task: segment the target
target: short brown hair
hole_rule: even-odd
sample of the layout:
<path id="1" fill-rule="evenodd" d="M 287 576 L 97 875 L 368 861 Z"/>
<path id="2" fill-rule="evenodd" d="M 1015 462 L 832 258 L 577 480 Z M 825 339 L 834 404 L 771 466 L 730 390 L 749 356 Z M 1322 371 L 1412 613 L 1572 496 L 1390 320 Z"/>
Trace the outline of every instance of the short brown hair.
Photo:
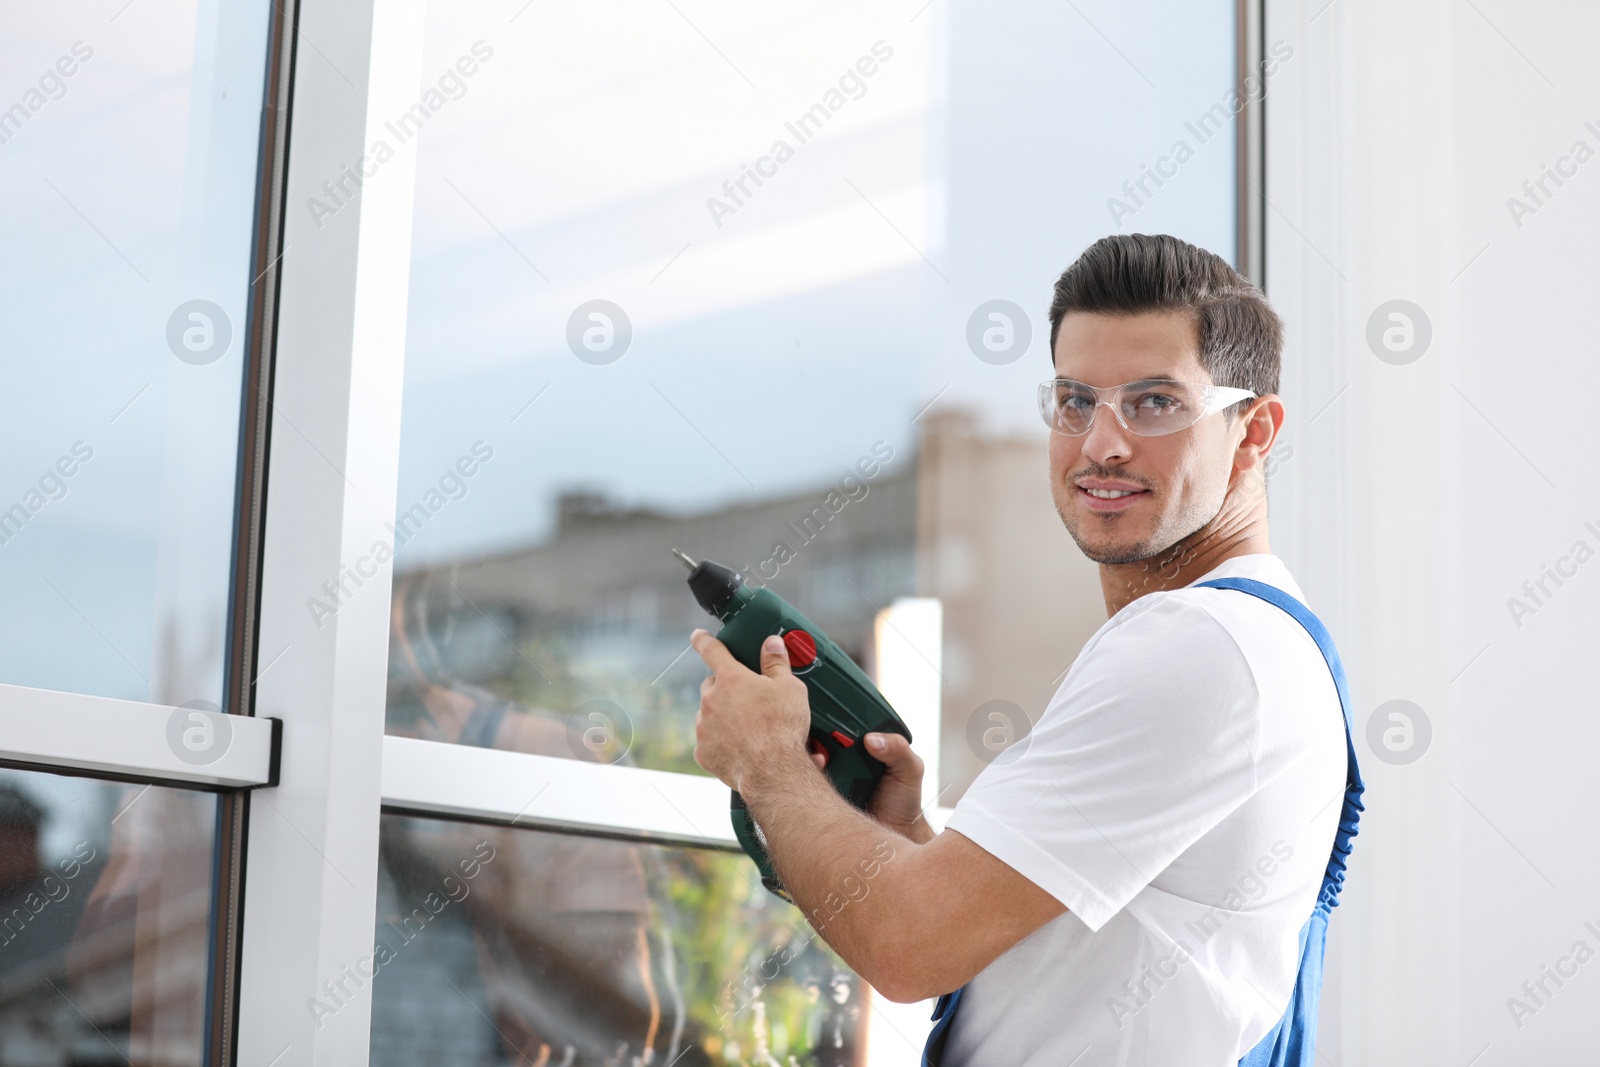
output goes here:
<path id="1" fill-rule="evenodd" d="M 1261 291 L 1219 256 L 1170 235 L 1111 235 L 1094 242 L 1057 280 L 1050 308 L 1050 357 L 1054 365 L 1055 344 L 1062 319 L 1070 311 L 1117 315 L 1176 310 L 1189 311 L 1200 329 L 1199 361 L 1216 385 L 1246 388 L 1260 395 L 1278 392 L 1283 338 L 1282 322 Z"/>

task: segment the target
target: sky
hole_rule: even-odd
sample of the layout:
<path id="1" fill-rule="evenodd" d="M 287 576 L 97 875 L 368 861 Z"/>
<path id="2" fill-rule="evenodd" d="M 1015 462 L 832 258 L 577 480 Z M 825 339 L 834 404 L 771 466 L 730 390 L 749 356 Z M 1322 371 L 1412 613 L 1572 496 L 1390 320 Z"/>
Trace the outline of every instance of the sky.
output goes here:
<path id="1" fill-rule="evenodd" d="M 0 309 L 6 389 L 0 393 L 0 509 L 36 504 L 21 530 L 0 546 L 0 577 L 12 608 L 0 622 L 0 682 L 164 702 L 219 698 L 238 435 L 241 359 L 268 5 L 177 2 L 123 6 L 119 3 L 8 6 L 0 21 L 0 110 L 22 103 L 29 115 L 0 147 L 0 192 L 9 208 L 0 217 Z M 210 302 L 233 336 L 226 349 L 215 349 L 185 361 L 168 344 L 168 320 L 194 299 Z"/>

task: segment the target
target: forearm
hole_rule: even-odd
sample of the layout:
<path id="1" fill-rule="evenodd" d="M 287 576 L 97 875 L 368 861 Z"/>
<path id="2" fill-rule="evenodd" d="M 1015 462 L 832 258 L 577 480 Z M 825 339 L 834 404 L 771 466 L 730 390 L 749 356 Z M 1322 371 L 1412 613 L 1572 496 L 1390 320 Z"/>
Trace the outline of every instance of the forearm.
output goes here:
<path id="1" fill-rule="evenodd" d="M 835 790 L 822 771 L 802 754 L 745 781 L 742 796 L 766 837 L 768 851 L 779 876 L 797 906 L 825 941 L 859 974 L 888 996 L 909 961 L 905 955 L 922 939 L 915 930 L 925 907 L 916 897 L 918 882 L 912 871 L 918 853 L 934 835 L 924 820 L 907 827 L 912 837 L 849 805 Z"/>

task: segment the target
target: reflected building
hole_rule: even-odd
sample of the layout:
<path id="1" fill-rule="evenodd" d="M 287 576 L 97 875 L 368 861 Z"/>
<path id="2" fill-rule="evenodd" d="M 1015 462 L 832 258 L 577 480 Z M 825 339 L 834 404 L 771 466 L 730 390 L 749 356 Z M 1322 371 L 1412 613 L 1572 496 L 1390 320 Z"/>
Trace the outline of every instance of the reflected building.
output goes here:
<path id="1" fill-rule="evenodd" d="M 414 590 L 412 632 L 426 638 L 392 660 L 391 731 L 415 722 L 407 660 L 426 660 L 424 670 L 538 705 L 555 721 L 597 697 L 616 703 L 635 729 L 677 754 L 644 764 L 699 773 L 663 735 L 691 729 L 703 667 L 686 643 L 693 627 L 717 628 L 690 596 L 672 548 L 727 564 L 793 603 L 872 674 L 874 618 L 899 596 L 936 597 L 943 603 L 942 751 L 944 806 L 952 805 L 986 761 L 966 740 L 974 711 L 1001 700 L 1035 723 L 1077 653 L 1105 618 L 1097 571 L 1064 531 L 1049 494 L 1045 442 L 1036 434 L 989 434 L 970 413 L 949 409 L 924 416 L 914 453 L 896 455 L 872 475 L 687 515 L 619 505 L 591 490 L 575 489 L 557 497 L 554 535 L 535 545 L 399 572 L 396 588 Z"/>

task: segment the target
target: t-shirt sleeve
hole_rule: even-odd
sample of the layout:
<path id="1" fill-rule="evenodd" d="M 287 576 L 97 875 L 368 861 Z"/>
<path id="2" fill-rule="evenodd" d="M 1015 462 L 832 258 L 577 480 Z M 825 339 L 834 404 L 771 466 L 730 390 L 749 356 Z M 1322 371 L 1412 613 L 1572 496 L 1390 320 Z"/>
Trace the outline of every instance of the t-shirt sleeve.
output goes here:
<path id="1" fill-rule="evenodd" d="M 1208 612 L 1182 595 L 1161 597 L 1126 622 L 1104 631 L 1085 649 L 1032 732 L 983 770 L 957 805 L 947 824 L 1053 895 L 1092 930 L 1098 930 L 1179 855 L 1258 790 L 1259 694 L 1250 667 L 1230 632 Z"/>

